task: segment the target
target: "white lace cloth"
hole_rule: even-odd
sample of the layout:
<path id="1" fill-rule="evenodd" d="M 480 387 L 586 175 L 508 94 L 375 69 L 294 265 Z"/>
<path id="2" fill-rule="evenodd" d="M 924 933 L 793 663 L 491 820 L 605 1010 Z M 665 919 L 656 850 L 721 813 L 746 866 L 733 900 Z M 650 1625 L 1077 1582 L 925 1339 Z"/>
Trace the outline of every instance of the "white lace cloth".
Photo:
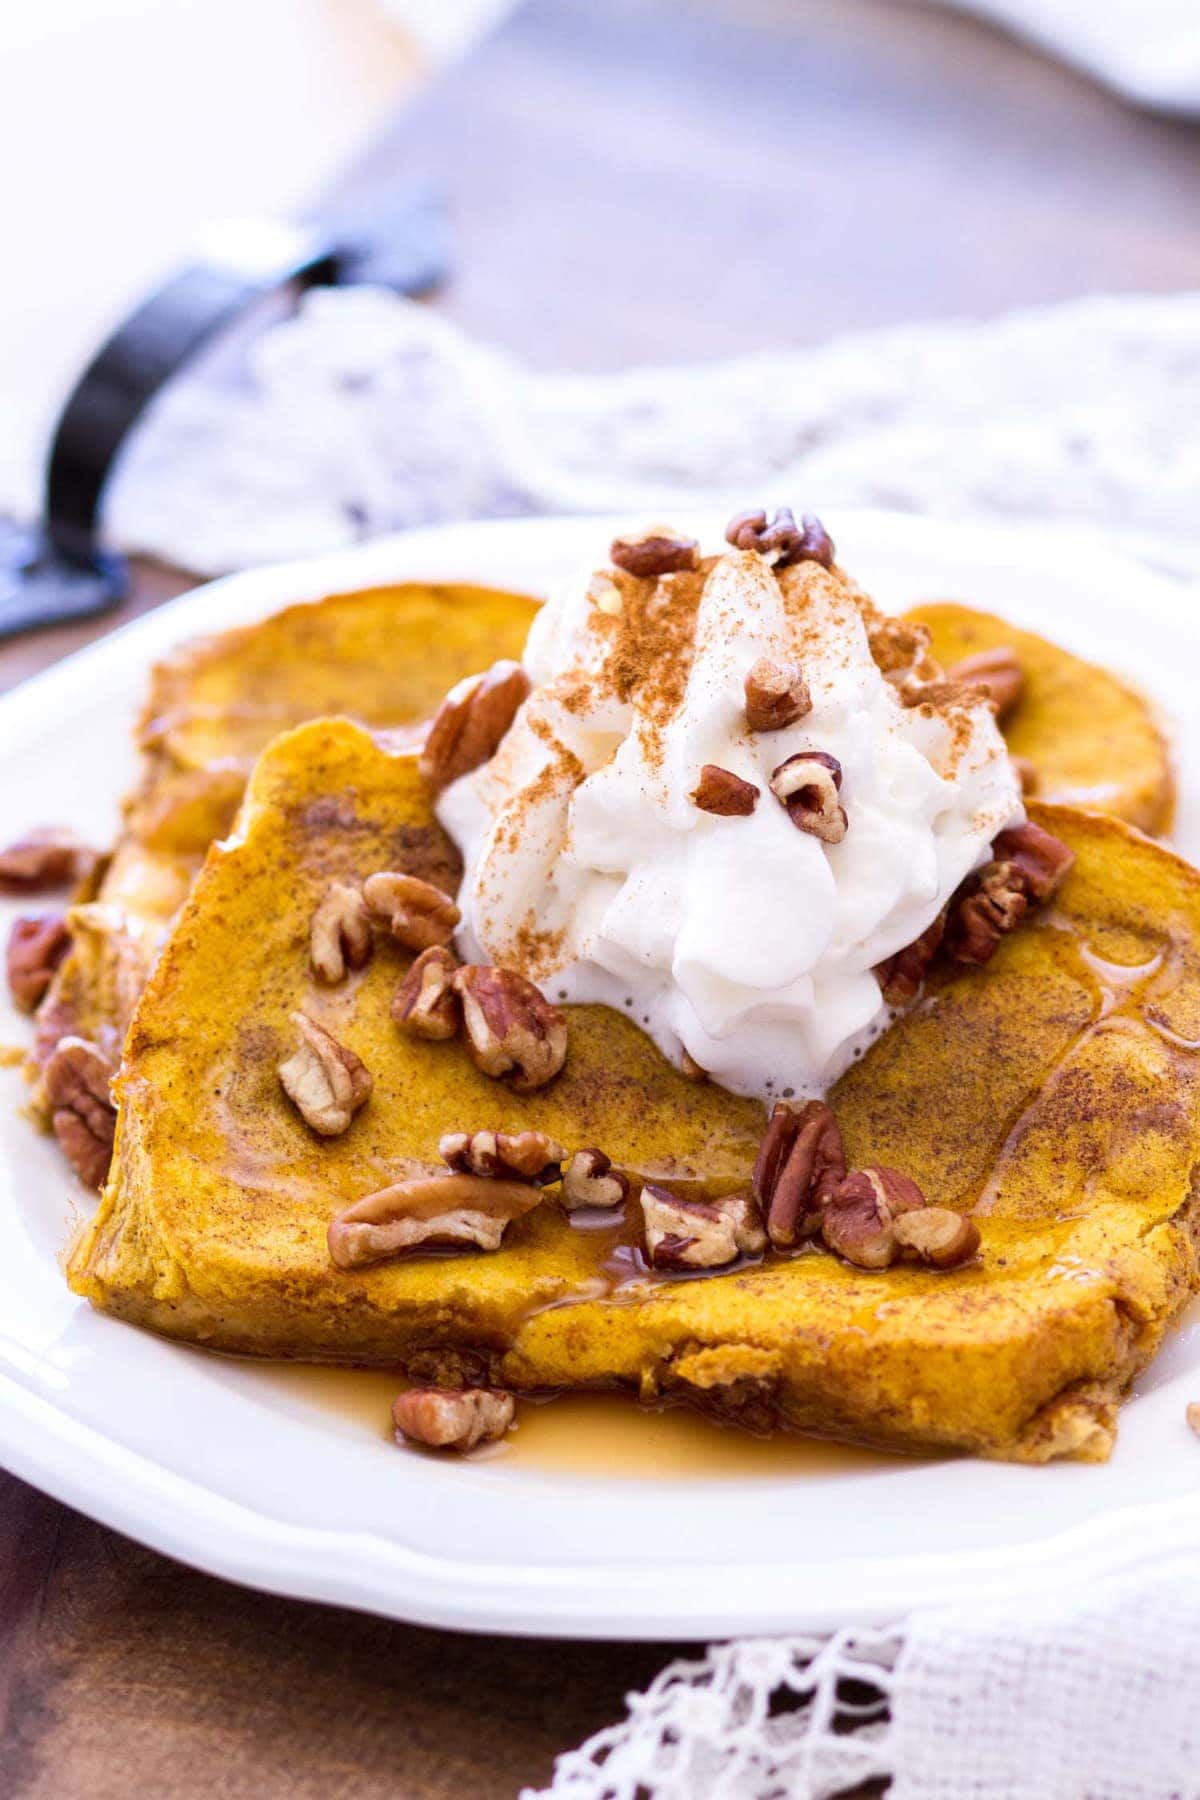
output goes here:
<path id="1" fill-rule="evenodd" d="M 707 368 L 650 369 L 603 376 L 532 374 L 506 355 L 472 343 L 430 311 L 380 292 L 315 291 L 296 318 L 259 337 L 243 364 L 192 374 L 168 388 L 127 450 L 106 511 L 114 537 L 208 573 L 324 549 L 413 524 L 534 512 L 661 509 L 705 501 L 742 507 L 748 492 L 802 500 L 808 510 L 865 504 L 962 516 L 982 513 L 1094 522 L 1176 545 L 1200 564 L 1200 296 L 1096 300 L 1018 314 L 992 325 L 902 329 L 847 337 L 817 349 L 751 355 Z"/>
<path id="2" fill-rule="evenodd" d="M 735 1642 L 665 1668 L 646 1693 L 629 1696 L 627 1719 L 559 1758 L 548 1796 L 564 1800 L 831 1800 L 866 1783 L 887 1783 L 888 1800 L 1194 1800 L 1200 1793 L 1200 1587 L 1200 1531 L 1146 1567 L 1095 1589 L 1020 1595 L 1007 1603 L 919 1612 L 892 1630 Z"/>
<path id="3" fill-rule="evenodd" d="M 626 508 L 635 519 L 686 503 L 794 499 L 814 510 L 852 504 L 1102 523 L 1189 569 L 1200 569 L 1200 298 L 1105 299 L 1024 314 L 991 325 L 875 332 L 814 350 L 749 356 L 710 369 L 650 370 L 600 377 L 533 375 L 505 356 L 471 343 L 428 312 L 379 293 L 314 293 L 296 318 L 261 337 L 246 362 L 212 368 L 170 389 L 130 448 L 108 514 L 116 538 L 207 571 L 325 548 L 412 523 L 538 511 Z M 889 1630 L 735 1643 L 671 1666 L 610 1730 L 560 1759 L 551 1793 L 563 1800 L 815 1800 L 890 1777 L 893 1800 L 1195 1800 L 1200 1788 L 1200 1527 L 1152 1545 L 1146 1566 L 1098 1591 L 1038 1591 L 1001 1604 L 918 1613 Z"/>

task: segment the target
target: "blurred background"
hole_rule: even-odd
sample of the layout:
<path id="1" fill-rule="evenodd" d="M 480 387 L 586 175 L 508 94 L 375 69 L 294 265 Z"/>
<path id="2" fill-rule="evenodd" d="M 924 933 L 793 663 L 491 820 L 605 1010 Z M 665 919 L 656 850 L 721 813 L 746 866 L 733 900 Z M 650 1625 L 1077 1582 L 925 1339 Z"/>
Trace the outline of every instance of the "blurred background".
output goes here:
<path id="1" fill-rule="evenodd" d="M 330 0 L 44 0 L 0 13 L 0 127 L 8 274 L 0 298 L 0 500 L 33 499 L 37 464 L 54 410 L 83 359 L 111 324 L 181 258 L 213 219 L 286 216 L 351 183 L 379 198 L 415 177 L 430 180 L 448 205 L 454 261 L 436 303 L 446 316 L 541 367 L 608 369 L 646 360 L 683 360 L 819 339 L 846 328 L 954 316 L 1102 291 L 1182 289 L 1200 282 L 1200 134 L 1188 115 L 1200 106 L 1200 16 L 1192 0 L 984 0 L 960 7 L 859 0 Z"/>

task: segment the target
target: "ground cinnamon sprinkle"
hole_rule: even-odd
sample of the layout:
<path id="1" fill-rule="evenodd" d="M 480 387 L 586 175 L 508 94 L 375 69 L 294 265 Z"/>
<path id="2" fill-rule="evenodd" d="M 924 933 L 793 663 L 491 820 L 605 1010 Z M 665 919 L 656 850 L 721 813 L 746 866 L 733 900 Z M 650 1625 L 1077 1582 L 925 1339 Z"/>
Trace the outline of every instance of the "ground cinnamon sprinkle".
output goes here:
<path id="1" fill-rule="evenodd" d="M 511 964 L 530 980 L 541 982 L 565 961 L 566 929 L 539 929 L 536 923 L 536 915 L 531 907 L 511 939 Z"/>
<path id="2" fill-rule="evenodd" d="M 944 680 L 940 666 L 929 652 L 929 628 L 884 613 L 865 592 L 839 570 L 828 571 L 815 564 L 804 564 L 779 572 L 780 587 L 793 629 L 803 634 L 807 616 L 817 598 L 823 600 L 828 610 L 835 614 L 848 603 L 862 622 L 873 663 L 894 685 L 901 704 L 917 708 L 925 719 L 940 718 L 948 736 L 940 774 L 952 778 L 974 737 L 979 696 L 960 684 Z"/>
<path id="3" fill-rule="evenodd" d="M 611 613 L 595 608 L 590 616 L 589 627 L 604 645 L 604 658 L 596 683 L 623 704 L 636 706 L 644 726 L 643 741 L 648 761 L 656 767 L 662 760 L 661 733 L 681 708 L 693 660 L 697 614 L 708 576 L 719 558 L 703 558 L 696 570 L 645 580 L 619 575 L 620 609 Z"/>

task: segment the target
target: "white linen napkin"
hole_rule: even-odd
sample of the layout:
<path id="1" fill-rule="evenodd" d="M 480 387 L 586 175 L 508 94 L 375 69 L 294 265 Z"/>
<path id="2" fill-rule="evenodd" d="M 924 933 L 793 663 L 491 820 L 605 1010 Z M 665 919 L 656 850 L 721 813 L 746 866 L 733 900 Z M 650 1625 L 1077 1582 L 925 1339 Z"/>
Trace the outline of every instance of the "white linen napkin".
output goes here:
<path id="1" fill-rule="evenodd" d="M 750 356 L 706 369 L 642 370 L 615 376 L 537 375 L 462 336 L 430 312 L 376 292 L 313 293 L 295 320 L 268 331 L 243 365 L 200 371 L 168 390 L 129 449 L 108 512 L 117 539 L 206 571 L 316 550 L 413 523 L 558 510 L 626 510 L 634 521 L 689 504 L 789 499 L 812 511 L 870 503 L 923 512 L 1091 522 L 1183 572 L 1200 572 L 1200 297 L 1101 299 L 1016 315 L 991 324 L 897 330 L 851 337 L 819 349 Z M 1185 1513 L 1168 1530 L 1157 1527 L 1141 1564 L 1098 1586 L 1045 1586 L 1007 1602 L 918 1612 L 889 1629 L 727 1644 L 666 1669 L 646 1694 L 630 1697 L 627 1719 L 561 1758 L 549 1793 L 559 1800 L 823 1800 L 863 1781 L 890 1779 L 892 1800 L 1200 1800 L 1200 1522 Z"/>

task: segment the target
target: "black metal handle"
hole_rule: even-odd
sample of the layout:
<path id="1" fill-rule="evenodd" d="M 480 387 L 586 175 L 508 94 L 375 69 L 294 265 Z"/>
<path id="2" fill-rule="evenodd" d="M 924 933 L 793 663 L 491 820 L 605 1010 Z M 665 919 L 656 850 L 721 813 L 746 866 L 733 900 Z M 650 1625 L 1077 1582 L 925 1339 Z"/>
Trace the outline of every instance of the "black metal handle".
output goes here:
<path id="1" fill-rule="evenodd" d="M 318 220 L 302 224 L 258 223 L 226 227 L 214 235 L 213 253 L 173 277 L 123 322 L 86 367 L 66 402 L 54 432 L 48 461 L 43 522 L 33 529 L 0 521 L 0 636 L 95 613 L 119 602 L 128 591 L 128 572 L 122 558 L 101 552 L 98 535 L 102 492 L 122 442 L 154 396 L 202 346 L 229 326 L 250 306 L 286 286 L 371 281 L 407 293 L 420 293 L 440 279 L 447 259 L 442 207 L 426 189 L 401 196 L 390 207 L 323 212 Z"/>
<path id="2" fill-rule="evenodd" d="M 245 238 L 231 237 L 227 258 L 220 263 L 199 263 L 178 273 L 126 319 L 86 367 L 61 413 L 51 444 L 46 483 L 45 526 L 53 549 L 72 560 L 89 561 L 95 556 L 100 495 L 121 442 L 159 389 L 207 342 L 232 323 L 246 307 L 282 285 L 331 281 L 337 272 L 337 247 L 307 230 L 272 225 L 250 228 Z"/>

